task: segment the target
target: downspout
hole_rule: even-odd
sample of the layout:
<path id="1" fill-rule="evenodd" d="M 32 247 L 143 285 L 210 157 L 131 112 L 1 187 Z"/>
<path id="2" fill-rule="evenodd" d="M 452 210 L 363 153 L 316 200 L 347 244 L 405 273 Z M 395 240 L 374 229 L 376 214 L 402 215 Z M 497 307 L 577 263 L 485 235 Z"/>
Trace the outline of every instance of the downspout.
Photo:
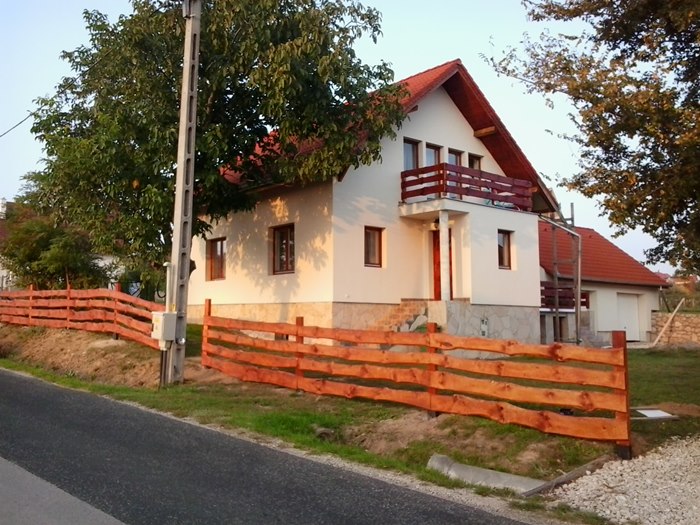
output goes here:
<path id="1" fill-rule="evenodd" d="M 554 228 L 559 228 L 575 238 L 576 244 L 574 268 L 575 321 L 576 344 L 579 344 L 581 340 L 580 336 L 581 314 L 580 310 L 581 288 L 581 249 L 582 243 L 581 236 L 576 231 L 546 217 L 540 215 L 540 219 L 549 224 Z M 558 284 L 558 266 L 554 267 L 557 268 L 554 273 L 555 283 L 556 287 Z M 555 292 L 555 305 L 558 305 L 558 287 Z M 555 325 L 558 326 L 558 318 Z"/>

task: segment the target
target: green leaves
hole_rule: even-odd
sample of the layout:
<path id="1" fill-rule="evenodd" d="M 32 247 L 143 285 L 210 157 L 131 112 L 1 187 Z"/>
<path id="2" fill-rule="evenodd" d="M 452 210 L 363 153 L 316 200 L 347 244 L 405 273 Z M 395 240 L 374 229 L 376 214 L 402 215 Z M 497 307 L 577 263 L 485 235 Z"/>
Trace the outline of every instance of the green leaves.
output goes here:
<path id="1" fill-rule="evenodd" d="M 362 34 L 379 35 L 379 13 L 351 0 L 208 0 L 203 2 L 195 175 L 195 206 L 199 216 L 215 219 L 252 206 L 251 197 L 221 178 L 219 168 L 228 164 L 240 167 L 250 184 L 275 178 L 302 183 L 327 179 L 343 172 L 348 166 L 371 162 L 379 157 L 378 140 L 393 133 L 403 118 L 397 88 L 388 86 L 393 74 L 386 64 L 370 67 L 358 61 L 351 46 Z M 161 264 L 169 252 L 173 201 L 184 24 L 180 2 L 169 0 L 133 0 L 134 13 L 111 23 L 98 11 L 84 13 L 91 40 L 75 50 L 63 53 L 75 74 L 60 83 L 54 96 L 40 101 L 33 130 L 45 146 L 45 169 L 27 176 L 26 200 L 40 210 L 86 228 L 99 252 Z M 205 233 L 209 226 L 199 218 L 193 229 L 195 234 Z M 266 137 L 271 147 L 263 151 L 257 146 Z"/>
<path id="2" fill-rule="evenodd" d="M 108 282 L 108 267 L 99 264 L 97 257 L 94 253 L 88 235 L 77 228 L 54 224 L 49 218 L 35 216 L 25 208 L 16 205 L 8 218 L 8 235 L 0 244 L 0 261 L 13 275 L 15 285 L 22 287 L 33 285 L 38 289 L 64 289 L 68 284 L 74 288 L 93 288 L 103 286 Z"/>
<path id="3" fill-rule="evenodd" d="M 543 21 L 556 20 L 588 22 L 588 30 L 576 37 L 543 33 L 537 41 L 524 40 L 524 57 L 512 49 L 500 60 L 490 59 L 498 72 L 524 79 L 528 90 L 544 93 L 552 101 L 561 94 L 568 98 L 575 110 L 571 115 L 579 134 L 573 138 L 581 152 L 580 171 L 564 182 L 567 187 L 599 200 L 602 208 L 620 231 L 640 227 L 660 243 L 646 254 L 651 262 L 668 261 L 694 273 L 700 272 L 700 211 L 697 204 L 700 191 L 700 133 L 697 127 L 700 110 L 700 13 L 690 2 L 657 2 L 653 0 L 625 3 L 591 0 L 527 0 L 532 19 Z"/>

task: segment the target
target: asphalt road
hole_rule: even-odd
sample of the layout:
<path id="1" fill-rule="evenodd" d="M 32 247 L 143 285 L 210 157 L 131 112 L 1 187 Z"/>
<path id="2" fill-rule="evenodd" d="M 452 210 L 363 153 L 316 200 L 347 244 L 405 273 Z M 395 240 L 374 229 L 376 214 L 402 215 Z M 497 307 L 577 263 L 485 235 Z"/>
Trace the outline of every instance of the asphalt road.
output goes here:
<path id="1" fill-rule="evenodd" d="M 5 477 L 9 469 L 30 473 L 64 492 L 120 521 L 131 525 L 172 524 L 406 524 L 514 525 L 518 522 L 339 468 L 317 462 L 90 394 L 61 388 L 27 377 L 0 370 L 0 458 L 6 459 L 2 472 Z M 2 517 L 4 500 L 10 498 L 0 482 L 0 523 L 6 523 Z M 54 511 L 60 514 L 67 512 L 57 505 Z M 28 497 L 28 504 L 39 499 Z"/>

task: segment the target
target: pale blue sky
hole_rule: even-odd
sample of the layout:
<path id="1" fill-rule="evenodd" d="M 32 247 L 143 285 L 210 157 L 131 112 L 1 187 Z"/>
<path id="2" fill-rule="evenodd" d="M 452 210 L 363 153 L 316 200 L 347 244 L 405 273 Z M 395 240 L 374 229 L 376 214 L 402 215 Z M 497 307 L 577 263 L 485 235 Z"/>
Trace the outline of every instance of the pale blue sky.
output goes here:
<path id="1" fill-rule="evenodd" d="M 549 25 L 527 21 L 525 11 L 519 0 L 364 0 L 364 4 L 376 7 L 383 15 L 383 36 L 376 45 L 363 41 L 356 50 L 365 62 L 376 63 L 383 59 L 392 65 L 398 80 L 455 58 L 460 58 L 535 168 L 554 186 L 559 179 L 576 171 L 576 149 L 569 143 L 555 137 L 560 133 L 573 131 L 563 102 L 552 110 L 546 106 L 541 96 L 524 94 L 522 86 L 510 79 L 497 76 L 479 55 L 497 53 L 509 46 L 518 46 L 525 31 L 536 34 Z M 0 85 L 0 134 L 34 110 L 34 99 L 51 94 L 61 77 L 69 73 L 67 66 L 59 58 L 61 50 L 70 50 L 88 41 L 81 12 L 85 9 L 96 9 L 107 13 L 112 21 L 121 13 L 131 12 L 129 0 L 66 0 L 59 2 L 40 0 L 0 0 L 3 15 L 0 19 L 0 47 L 4 50 L 3 81 Z M 38 168 L 42 155 L 41 146 L 31 135 L 31 119 L 0 139 L 0 159 L 2 166 L 0 197 L 12 200 L 21 187 L 21 176 Z M 605 218 L 601 217 L 593 201 L 555 187 L 554 191 L 567 215 L 572 201 L 575 207 L 576 225 L 594 228 L 610 239 L 612 230 Z M 643 249 L 653 246 L 654 241 L 639 231 L 612 240 L 636 259 L 643 260 Z M 652 268 L 669 271 L 667 264 Z"/>

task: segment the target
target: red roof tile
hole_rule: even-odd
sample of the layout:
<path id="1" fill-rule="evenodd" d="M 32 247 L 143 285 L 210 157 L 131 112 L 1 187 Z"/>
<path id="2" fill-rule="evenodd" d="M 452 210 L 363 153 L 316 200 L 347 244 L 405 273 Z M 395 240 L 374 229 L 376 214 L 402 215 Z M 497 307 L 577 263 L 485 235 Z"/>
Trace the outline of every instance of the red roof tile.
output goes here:
<path id="1" fill-rule="evenodd" d="M 659 287 L 668 285 L 664 280 L 598 233 L 590 228 L 574 227 L 575 231 L 581 236 L 582 255 L 581 260 L 581 277 L 583 281 Z M 555 227 L 556 235 L 557 259 L 559 260 L 558 271 L 560 278 L 571 279 L 573 275 L 573 267 L 572 262 L 574 245 L 571 236 Z M 550 275 L 554 275 L 553 254 L 553 243 L 552 226 L 540 220 L 539 227 L 539 240 L 540 266 Z"/>
<path id="2" fill-rule="evenodd" d="M 411 111 L 417 104 L 420 100 L 433 91 L 456 72 L 462 64 L 458 58 L 457 60 L 450 61 L 406 78 L 398 82 L 408 91 L 409 96 L 401 102 L 407 111 Z"/>

